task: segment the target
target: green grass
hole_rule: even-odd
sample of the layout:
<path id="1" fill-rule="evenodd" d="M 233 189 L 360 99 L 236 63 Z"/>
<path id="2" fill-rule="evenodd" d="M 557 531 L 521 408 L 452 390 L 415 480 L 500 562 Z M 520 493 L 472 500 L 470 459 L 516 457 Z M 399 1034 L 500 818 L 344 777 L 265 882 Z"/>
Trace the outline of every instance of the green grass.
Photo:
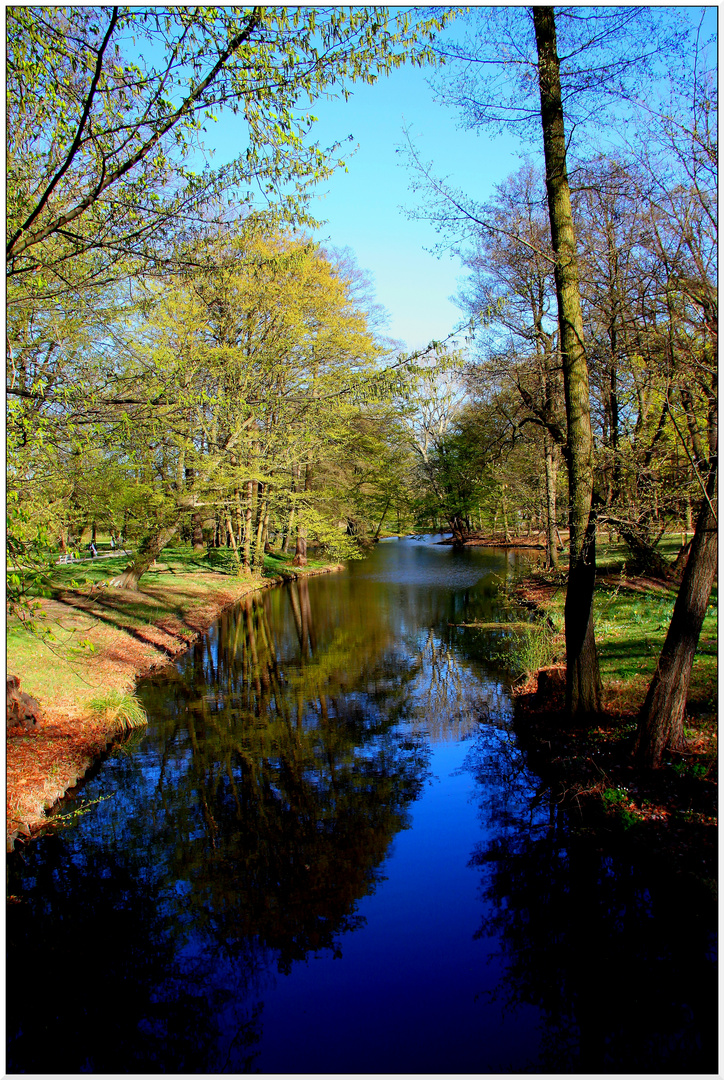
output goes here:
<path id="1" fill-rule="evenodd" d="M 630 552 L 626 545 L 622 543 L 601 542 L 597 540 L 596 547 L 596 563 L 598 573 L 614 573 L 620 571 L 625 566 L 627 559 L 630 559 Z"/>
<path id="2" fill-rule="evenodd" d="M 594 596 L 594 618 L 601 676 L 604 687 L 616 686 L 620 694 L 639 705 L 654 671 L 669 626 L 678 588 L 676 583 L 665 589 L 644 587 L 634 590 L 626 585 L 623 575 L 618 580 L 599 576 L 621 571 L 624 563 L 625 545 L 601 544 L 597 553 L 598 576 Z M 717 586 L 712 591 L 697 650 L 690 684 L 689 705 L 694 711 L 706 713 L 716 708 L 717 668 Z M 562 631 L 564 623 L 565 583 L 551 598 L 546 608 L 557 629 Z M 667 558 L 674 558 L 680 547 L 680 538 L 673 536 L 661 541 L 660 548 Z"/>
<path id="3" fill-rule="evenodd" d="M 142 577 L 142 589 L 159 584 L 166 584 L 177 575 L 212 575 L 242 576 L 232 550 L 226 547 L 200 552 L 193 551 L 190 545 L 180 544 L 163 548 L 155 566 L 150 568 Z M 128 564 L 130 557 L 122 553 L 115 557 L 53 566 L 47 576 L 49 587 L 41 592 L 37 590 L 29 590 L 28 595 L 53 595 L 59 590 L 97 588 L 121 573 Z M 265 555 L 262 571 L 263 576 L 274 576 L 284 570 L 292 569 L 293 551 L 286 554 L 276 552 Z M 307 569 L 321 569 L 330 564 L 328 559 L 309 556 Z M 137 615 L 142 617 L 142 604 Z"/>
<path id="4" fill-rule="evenodd" d="M 565 653 L 564 642 L 547 625 L 533 624 L 530 629 L 515 630 L 511 635 L 510 656 L 512 660 L 514 674 L 528 676 L 559 661 Z"/>
<path id="5" fill-rule="evenodd" d="M 97 588 L 126 565 L 126 557 L 82 564 L 55 566 L 51 574 L 49 596 L 60 601 L 45 618 L 35 618 L 38 634 L 32 634 L 22 627 L 16 617 L 9 618 L 7 629 L 7 670 L 20 676 L 23 688 L 38 697 L 41 703 L 83 704 L 92 693 L 98 690 L 101 677 L 95 669 L 92 651 L 86 643 L 90 638 L 98 641 L 98 632 L 105 628 L 134 636 L 142 635 L 149 627 L 174 620 L 179 639 L 191 639 L 196 631 L 184 625 L 190 613 L 206 604 L 211 594 L 229 589 L 229 578 L 217 573 L 202 560 L 206 552 L 194 553 L 188 545 L 165 548 L 156 568 L 143 575 L 140 592 Z M 87 612 L 75 606 L 74 588 L 78 590 L 78 600 L 88 606 Z"/>
<path id="6" fill-rule="evenodd" d="M 6 643 L 8 671 L 21 676 L 21 688 L 38 697 L 41 703 L 84 699 L 96 686 L 89 680 L 83 656 L 78 644 L 83 638 L 84 627 L 90 625 L 90 618 L 75 627 L 69 624 L 77 620 L 64 620 L 65 628 L 53 623 L 51 628 L 56 641 L 45 641 L 17 625 L 8 625 Z"/>
<path id="7" fill-rule="evenodd" d="M 205 552 L 193 552 L 189 544 L 164 548 L 156 565 L 143 576 L 139 593 L 102 588 L 103 583 L 123 569 L 127 556 L 73 565 L 56 565 L 51 572 L 49 597 L 56 600 L 47 618 L 35 618 L 38 634 L 30 634 L 14 616 L 7 621 L 7 662 L 9 671 L 20 676 L 23 688 L 44 703 L 85 705 L 90 695 L 99 690 L 100 675 L 88 642 L 93 639 L 99 649 L 120 647 L 101 633 L 105 629 L 145 640 L 148 629 L 158 625 L 172 626 L 179 643 L 194 638 L 195 630 L 188 625 L 190 615 L 208 605 L 215 593 L 226 592 L 237 584 L 260 579 L 225 572 L 220 565 L 210 565 Z M 264 575 L 274 576 L 291 567 L 291 554 L 265 556 Z M 309 570 L 326 566 L 322 560 L 310 559 Z M 76 602 L 84 603 L 89 610 L 82 610 L 75 606 Z"/>
<path id="8" fill-rule="evenodd" d="M 308 556 L 307 567 L 303 568 L 292 567 L 294 555 L 293 551 L 283 555 L 280 551 L 265 555 L 263 573 L 267 576 L 272 576 L 286 570 L 293 570 L 296 572 L 304 573 L 305 569 L 320 569 L 330 565 L 329 560 Z"/>
<path id="9" fill-rule="evenodd" d="M 141 727 L 148 723 L 146 712 L 134 694 L 116 689 L 108 689 L 97 694 L 88 701 L 88 706 L 95 717 L 116 725 L 123 731 Z"/>
<path id="10" fill-rule="evenodd" d="M 129 562 L 129 556 L 122 553 L 114 557 L 67 564 L 56 564 L 49 571 L 47 576 L 52 589 L 82 588 L 97 586 L 121 573 Z M 156 566 L 149 569 L 143 577 L 143 582 L 167 579 L 175 574 L 210 574 L 219 572 L 222 567 L 213 566 L 206 552 L 194 552 L 189 545 L 178 545 L 165 547 L 158 558 Z M 225 553 L 227 549 L 214 549 Z M 229 556 L 233 557 L 233 553 L 229 550 Z M 224 561 L 222 555 L 218 561 Z"/>
<path id="11" fill-rule="evenodd" d="M 632 560 L 631 551 L 624 542 L 616 542 L 604 541 L 599 538 L 596 544 L 596 562 L 598 574 L 607 574 L 619 572 Z M 681 549 L 681 533 L 674 533 L 664 535 L 656 546 L 657 552 L 665 558 L 668 562 L 673 563 Z"/>

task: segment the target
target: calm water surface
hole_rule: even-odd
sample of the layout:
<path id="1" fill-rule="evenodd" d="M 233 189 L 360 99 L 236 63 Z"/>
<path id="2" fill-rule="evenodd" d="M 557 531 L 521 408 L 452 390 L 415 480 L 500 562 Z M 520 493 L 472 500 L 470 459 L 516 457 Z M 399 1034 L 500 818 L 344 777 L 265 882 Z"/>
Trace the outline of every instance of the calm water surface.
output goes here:
<path id="1" fill-rule="evenodd" d="M 481 549 L 459 552 L 427 541 L 382 542 L 368 559 L 338 573 L 267 591 L 232 610 L 167 674 L 141 684 L 151 725 L 118 746 L 62 813 L 77 812 L 66 827 L 10 857 L 8 891 L 21 899 L 8 907 L 8 1072 L 115 1072 L 415 1073 L 715 1071 L 716 991 L 712 918 L 696 912 L 682 884 L 648 880 L 615 851 L 570 833 L 567 821 L 516 748 L 505 671 L 508 634 L 460 625 L 507 618 L 497 588 L 518 571 L 518 555 Z"/>

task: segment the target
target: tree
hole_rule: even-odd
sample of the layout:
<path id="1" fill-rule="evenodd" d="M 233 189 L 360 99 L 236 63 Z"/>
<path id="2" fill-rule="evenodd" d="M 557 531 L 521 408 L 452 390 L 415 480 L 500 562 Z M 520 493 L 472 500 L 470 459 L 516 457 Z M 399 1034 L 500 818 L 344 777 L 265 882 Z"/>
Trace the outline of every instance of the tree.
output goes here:
<path id="1" fill-rule="evenodd" d="M 12 449 L 33 447 L 11 462 L 11 477 L 23 499 L 30 474 L 35 488 L 52 486 L 52 475 L 62 474 L 62 455 L 101 443 L 129 421 L 165 424 L 171 407 L 139 390 L 139 371 L 129 381 L 127 358 L 132 351 L 148 276 L 181 274 L 198 267 L 199 241 L 232 232 L 238 220 L 309 221 L 305 207 L 310 186 L 340 164 L 338 147 L 323 149 L 309 137 L 315 120 L 308 109 L 319 94 L 348 91 L 354 80 L 370 81 L 407 60 L 422 64 L 433 57 L 426 43 L 448 16 L 423 17 L 409 10 L 390 15 L 385 9 L 118 7 L 14 7 L 8 18 L 7 291 L 9 334 L 8 390 Z M 239 114 L 240 146 L 233 159 L 212 168 L 199 141 L 222 109 Z M 142 463 L 146 473 L 159 467 L 159 454 Z M 152 558 L 157 544 L 149 538 L 147 555 Z M 51 462 L 49 443 L 61 456 Z"/>
<path id="2" fill-rule="evenodd" d="M 155 403 L 143 420 L 148 436 L 140 441 L 135 460 L 146 469 L 155 469 L 155 513 L 132 565 L 113 584 L 133 589 L 162 547 L 180 528 L 184 518 L 204 508 L 218 515 L 241 570 L 257 569 L 263 559 L 265 532 L 292 510 L 301 550 L 308 532 L 332 554 L 354 555 L 354 546 L 345 538 L 346 522 L 339 529 L 339 506 L 322 485 L 324 460 L 348 440 L 360 408 L 352 401 L 376 377 L 381 348 L 352 299 L 350 280 L 305 238 L 261 233 L 254 228 L 230 241 L 207 247 L 204 269 L 169 287 L 154 282 L 148 290 L 149 316 L 139 329 L 133 364 L 126 370 L 127 381 L 138 386 L 138 403 Z"/>
<path id="3" fill-rule="evenodd" d="M 548 207 L 554 256 L 560 344 L 563 365 L 567 420 L 566 454 L 569 478 L 569 518 L 571 530 L 571 564 L 566 604 L 567 708 L 570 713 L 590 714 L 599 708 L 600 684 L 592 620 L 592 601 L 595 572 L 595 515 L 592 502 L 594 482 L 588 372 L 580 298 L 576 243 L 572 217 L 564 117 L 575 132 L 577 149 L 584 145 L 582 134 L 616 105 L 629 100 L 636 81 L 653 75 L 656 58 L 675 55 L 686 39 L 687 27 L 647 9 L 561 9 L 543 8 L 488 10 L 476 21 L 477 34 L 446 51 L 454 61 L 452 78 L 444 76 L 440 94 L 461 110 L 466 127 L 517 125 L 523 135 L 542 128 Z M 443 228 L 476 224 L 486 230 L 495 227 L 474 203 L 437 180 L 432 184 L 438 200 L 431 213 Z M 564 44 L 559 52 L 557 41 L 560 27 Z"/>
<path id="4" fill-rule="evenodd" d="M 566 162 L 566 142 L 554 13 L 552 8 L 535 7 L 533 13 L 539 61 L 539 77 L 547 194 L 552 246 L 555 257 L 555 275 L 567 423 L 566 453 L 569 478 L 570 563 L 565 608 L 567 676 L 566 683 L 566 707 L 571 714 L 591 714 L 600 710 L 600 679 L 593 624 L 593 596 L 595 577 L 595 514 L 593 510 L 593 453 L 588 374 L 580 299 L 577 254 Z"/>
<path id="5" fill-rule="evenodd" d="M 315 120 L 305 108 L 321 94 L 342 90 L 355 78 L 369 82 L 408 59 L 421 64 L 432 57 L 424 42 L 444 21 L 445 16 L 417 21 L 414 11 L 400 12 L 391 17 L 385 9 L 233 8 L 115 8 L 13 8 L 8 17 L 8 45 L 8 272 L 23 298 L 41 299 L 123 275 L 129 258 L 157 268 L 173 255 L 171 246 L 204 228 L 204 213 L 220 195 L 249 211 L 253 205 L 302 220 L 305 189 L 337 164 L 334 153 L 304 142 Z M 194 151 L 199 137 L 223 108 L 243 116 L 241 148 L 233 160 L 216 168 L 200 167 Z M 206 225 L 229 219 L 218 205 Z M 261 204 L 252 193 L 257 186 L 262 193 Z"/>
<path id="6" fill-rule="evenodd" d="M 689 294 L 695 282 L 700 296 L 713 297 L 711 270 L 715 241 L 702 226 L 707 214 L 691 193 L 682 190 L 681 177 L 662 159 L 654 181 L 640 161 L 624 161 L 614 154 L 601 155 L 578 171 L 574 207 L 581 248 L 581 288 L 590 362 L 594 431 L 598 444 L 596 478 L 601 504 L 599 520 L 614 527 L 632 551 L 632 563 L 642 571 L 670 577 L 670 569 L 655 548 L 664 528 L 676 528 L 684 518 L 691 533 L 692 484 L 698 483 L 689 461 L 702 458 L 696 416 L 705 417 L 712 394 L 711 380 L 699 361 L 707 339 L 706 322 Z M 657 189 L 668 166 L 666 193 Z M 676 211 L 670 216 L 661 210 L 664 202 Z M 655 126 L 649 122 L 649 141 L 654 143 Z M 701 222 L 695 232 L 686 223 L 695 219 Z M 695 245 L 696 259 L 689 253 Z"/>
<path id="7" fill-rule="evenodd" d="M 681 749 L 684 744 L 683 722 L 694 656 L 717 568 L 718 401 L 717 396 L 717 302 L 715 280 L 717 224 L 714 209 L 716 188 L 716 74 L 707 68 L 697 47 L 688 76 L 667 109 L 654 118 L 651 152 L 643 158 L 650 181 L 657 226 L 653 234 L 657 251 L 667 273 L 667 300 L 677 298 L 677 331 L 670 336 L 671 349 L 680 361 L 679 397 L 693 452 L 686 450 L 703 495 L 696 528 L 668 632 L 639 718 L 636 751 L 639 760 L 649 767 L 659 767 L 666 749 Z M 666 152 L 663 160 L 675 163 L 675 183 L 662 184 L 659 155 L 662 145 Z M 677 436 L 684 442 L 682 430 L 676 425 Z M 672 233 L 676 243 L 666 243 Z"/>
<path id="8" fill-rule="evenodd" d="M 460 255 L 471 273 L 467 285 L 458 298 L 459 305 L 472 315 L 482 311 L 488 312 L 485 335 L 478 338 L 477 349 L 482 359 L 468 369 L 470 385 L 495 383 L 514 386 L 521 403 L 511 409 L 508 395 L 497 397 L 522 438 L 525 424 L 534 424 L 542 430 L 545 486 L 547 560 L 551 567 L 557 567 L 557 478 L 561 448 L 565 447 L 566 439 L 553 276 L 554 259 L 550 249 L 549 224 L 541 209 L 545 198 L 536 170 L 529 164 L 498 187 L 495 198 L 485 207 L 485 219 L 490 227 L 478 230 L 472 250 L 461 248 Z"/>
<path id="9" fill-rule="evenodd" d="M 422 499 L 418 493 L 416 516 L 422 520 L 446 522 L 453 534 L 455 546 L 462 545 L 467 528 L 466 519 L 470 510 L 473 493 L 469 472 L 470 448 L 463 445 L 456 427 L 465 393 L 465 382 L 457 371 L 426 370 L 420 373 L 416 381 L 413 405 L 407 407 L 408 441 L 417 458 L 416 472 L 424 493 Z"/>
<path id="10" fill-rule="evenodd" d="M 665 641 L 640 714 L 637 733 L 636 756 L 643 765 L 655 768 L 661 765 L 665 749 L 680 750 L 685 746 L 683 723 L 693 662 L 717 569 L 717 520 L 715 509 L 717 485 L 716 448 L 714 448 L 706 494 L 700 510 L 693 541 Z"/>

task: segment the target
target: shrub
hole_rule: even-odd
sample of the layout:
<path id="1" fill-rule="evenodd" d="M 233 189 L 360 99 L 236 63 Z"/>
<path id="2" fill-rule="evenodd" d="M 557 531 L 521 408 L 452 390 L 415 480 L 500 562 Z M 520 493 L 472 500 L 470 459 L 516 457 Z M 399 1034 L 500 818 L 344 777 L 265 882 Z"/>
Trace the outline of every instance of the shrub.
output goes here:
<path id="1" fill-rule="evenodd" d="M 240 564 L 232 549 L 225 547 L 219 548 L 210 548 L 204 558 L 213 569 L 217 572 L 233 575 L 240 573 Z"/>

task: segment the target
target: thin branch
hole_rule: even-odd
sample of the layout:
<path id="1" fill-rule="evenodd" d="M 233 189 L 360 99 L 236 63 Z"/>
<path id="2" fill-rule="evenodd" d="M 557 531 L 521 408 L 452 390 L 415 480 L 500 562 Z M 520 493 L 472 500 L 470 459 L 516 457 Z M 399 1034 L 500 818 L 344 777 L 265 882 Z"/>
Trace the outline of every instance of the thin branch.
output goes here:
<path id="1" fill-rule="evenodd" d="M 168 131 L 185 115 L 191 111 L 196 101 L 213 82 L 232 54 L 246 41 L 261 23 L 260 8 L 254 8 L 245 28 L 231 40 L 208 75 L 184 101 L 179 107 L 137 151 L 121 165 L 111 173 L 79 202 L 73 210 L 51 222 L 21 243 L 12 252 L 12 243 L 8 248 L 8 255 L 19 255 L 28 248 L 42 241 L 85 212 L 99 197 L 103 191 L 115 183 L 148 155 Z"/>
<path id="2" fill-rule="evenodd" d="M 76 134 L 62 165 L 51 180 L 36 206 L 24 223 L 19 228 L 11 239 L 7 247 L 8 257 L 12 254 L 14 245 L 23 232 L 27 231 L 45 207 L 51 194 L 69 168 L 80 144 L 82 133 L 88 118 L 102 70 L 104 54 L 113 32 L 118 21 L 119 11 L 118 7 L 114 7 L 109 25 L 99 50 L 94 73 Z M 103 174 L 105 174 L 105 158 Z"/>
<path id="3" fill-rule="evenodd" d="M 666 401 L 669 408 L 669 415 L 686 453 L 700 487 L 705 498 L 709 505 L 714 521 L 718 524 L 717 516 L 698 469 L 694 461 L 687 444 L 682 435 L 670 406 L 667 389 Z"/>

